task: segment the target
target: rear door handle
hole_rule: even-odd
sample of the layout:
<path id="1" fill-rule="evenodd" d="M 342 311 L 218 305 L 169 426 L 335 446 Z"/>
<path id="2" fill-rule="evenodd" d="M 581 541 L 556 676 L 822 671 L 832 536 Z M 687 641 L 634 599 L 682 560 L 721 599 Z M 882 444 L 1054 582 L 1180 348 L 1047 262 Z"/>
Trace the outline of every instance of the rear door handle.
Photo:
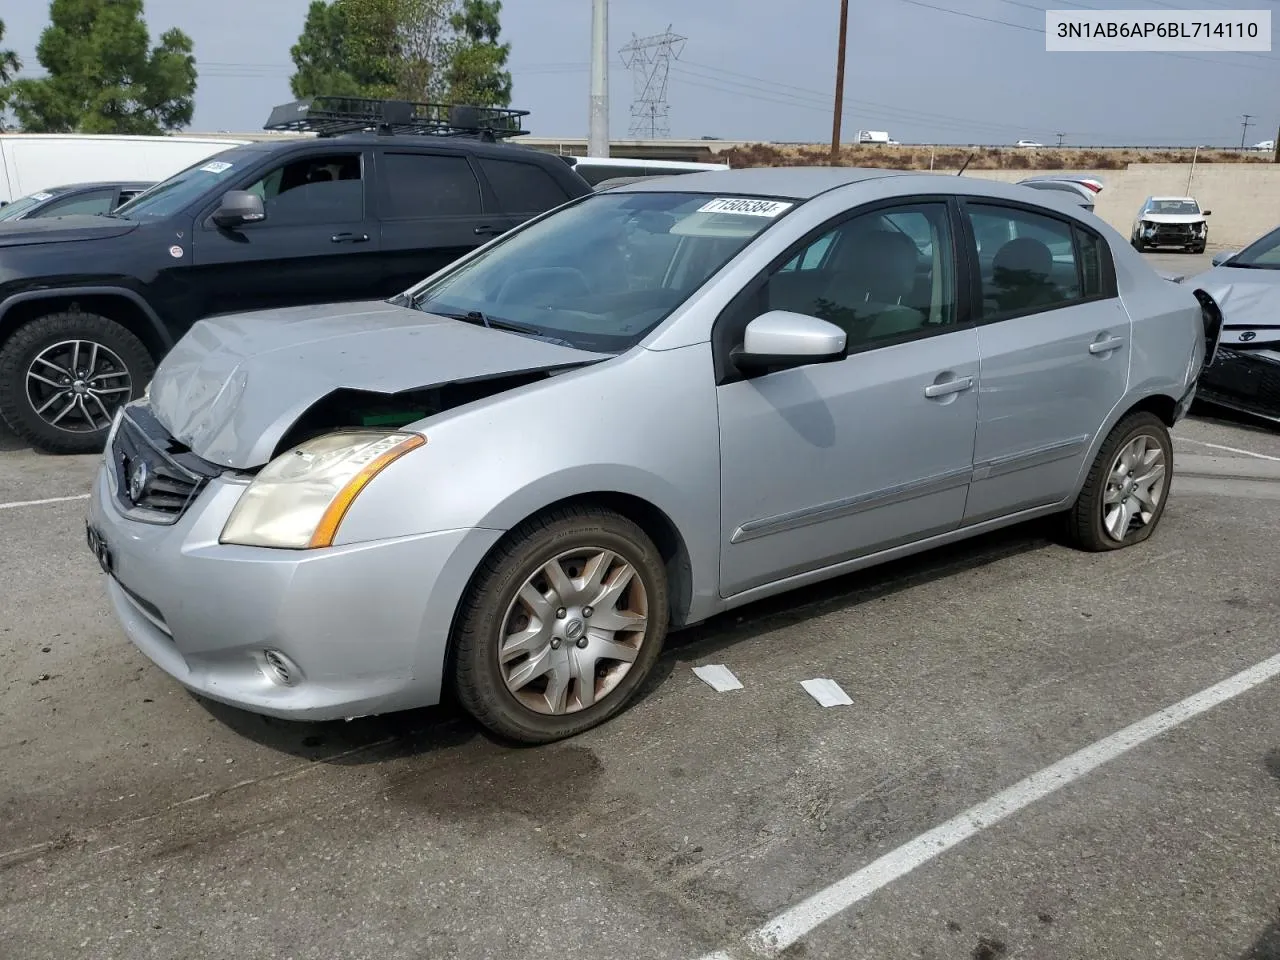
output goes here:
<path id="1" fill-rule="evenodd" d="M 349 232 L 335 234 L 331 237 L 331 241 L 335 243 L 358 243 L 367 242 L 370 237 L 366 234 L 357 234 Z"/>
<path id="2" fill-rule="evenodd" d="M 474 228 L 474 234 L 480 236 L 495 236 L 505 232 L 503 228 L 490 225 L 481 225 Z"/>
<path id="3" fill-rule="evenodd" d="M 972 376 L 967 376 L 940 383 L 934 383 L 926 387 L 924 391 L 925 396 L 929 398 L 935 398 L 961 392 L 972 387 L 973 380 Z"/>
<path id="4" fill-rule="evenodd" d="M 1092 354 L 1102 354 L 1117 349 L 1123 345 L 1124 341 L 1122 337 L 1111 337 L 1111 338 L 1091 343 L 1088 350 Z"/>

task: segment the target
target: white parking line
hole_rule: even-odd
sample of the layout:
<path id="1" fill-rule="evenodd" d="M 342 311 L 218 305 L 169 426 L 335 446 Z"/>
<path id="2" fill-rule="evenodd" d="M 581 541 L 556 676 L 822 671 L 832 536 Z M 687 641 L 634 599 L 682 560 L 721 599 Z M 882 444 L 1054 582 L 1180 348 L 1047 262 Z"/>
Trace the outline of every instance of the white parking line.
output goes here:
<path id="1" fill-rule="evenodd" d="M 50 504 L 84 500 L 88 499 L 91 494 L 82 494 L 80 495 L 23 501 L 0 503 L 0 510 L 12 509 Z"/>
<path id="2" fill-rule="evenodd" d="M 1273 461 L 1280 461 L 1280 456 L 1275 456 L 1263 454 L 1252 451 L 1178 436 L 1174 439 L 1210 448 L 1234 453 L 1261 459 Z"/>
<path id="3" fill-rule="evenodd" d="M 1043 769 L 806 898 L 747 936 L 745 946 L 751 955 L 776 956 L 817 927 L 897 879 L 985 829 L 1084 776 L 1105 763 L 1208 710 L 1280 675 L 1280 655 L 1276 655 L 1150 716 Z M 701 960 L 731 960 L 732 950 L 705 955 Z"/>

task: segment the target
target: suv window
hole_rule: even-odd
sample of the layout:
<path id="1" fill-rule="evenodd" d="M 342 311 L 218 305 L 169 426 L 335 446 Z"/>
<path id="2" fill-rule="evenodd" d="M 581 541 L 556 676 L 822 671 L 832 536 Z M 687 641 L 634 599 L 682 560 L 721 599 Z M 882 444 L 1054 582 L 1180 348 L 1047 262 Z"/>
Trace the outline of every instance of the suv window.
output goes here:
<path id="1" fill-rule="evenodd" d="M 245 189 L 263 198 L 266 215 L 264 226 L 289 226 L 318 223 L 360 221 L 364 216 L 364 205 L 361 157 L 358 152 L 302 157 L 275 168 Z"/>
<path id="2" fill-rule="evenodd" d="M 386 193 L 389 203 L 386 219 L 417 219 L 456 215 L 479 215 L 482 211 L 479 185 L 466 157 L 460 156 L 399 153 L 388 152 L 384 158 Z"/>
<path id="3" fill-rule="evenodd" d="M 74 215 L 94 215 L 109 213 L 113 206 L 114 190 L 103 190 L 68 198 L 66 200 L 56 201 L 50 204 L 39 214 L 43 217 L 52 217 Z"/>
<path id="4" fill-rule="evenodd" d="M 567 194 L 546 170 L 532 163 L 479 157 L 478 162 L 504 212 L 513 213 L 540 213 L 566 202 L 569 198 Z"/>
<path id="5" fill-rule="evenodd" d="M 956 323 L 955 285 L 947 209 L 943 202 L 905 205 L 856 216 L 813 241 L 767 279 L 758 311 L 781 309 L 820 317 L 845 329 L 850 350 L 879 345 Z"/>
<path id="6" fill-rule="evenodd" d="M 1072 225 L 1062 220 L 1020 209 L 969 203 L 964 206 L 977 242 L 981 277 L 983 319 L 993 319 L 1068 305 L 1101 292 L 1100 252 L 1095 244 L 1091 249 L 1092 268 L 1085 271 L 1094 288 L 1087 295 L 1082 287 L 1080 266 L 1077 262 Z"/>

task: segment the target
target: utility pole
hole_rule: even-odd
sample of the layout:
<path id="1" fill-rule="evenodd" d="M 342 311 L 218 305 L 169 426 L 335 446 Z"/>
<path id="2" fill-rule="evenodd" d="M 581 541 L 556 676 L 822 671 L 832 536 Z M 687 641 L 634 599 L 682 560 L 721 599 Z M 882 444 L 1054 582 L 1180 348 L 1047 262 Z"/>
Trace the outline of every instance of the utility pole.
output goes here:
<path id="1" fill-rule="evenodd" d="M 1273 163 L 1280 163 L 1280 129 L 1277 129 L 1276 137 L 1273 143 Z"/>
<path id="2" fill-rule="evenodd" d="M 1248 127 L 1254 124 L 1250 124 L 1250 117 L 1253 115 L 1243 114 L 1242 132 L 1241 143 L 1240 145 L 1242 150 L 1244 149 L 1246 136 Z"/>
<path id="3" fill-rule="evenodd" d="M 843 106 L 844 79 L 846 52 L 846 44 L 848 9 L 848 0 L 841 0 L 841 7 L 838 46 L 832 139 L 830 160 L 833 165 L 838 163 L 840 146 L 841 117 Z"/>
<path id="4" fill-rule="evenodd" d="M 608 157 L 610 152 L 608 108 L 608 30 L 607 26 L 608 0 L 592 0 L 591 76 L 589 128 L 587 155 L 593 157 Z"/>
<path id="5" fill-rule="evenodd" d="M 1056 134 L 1058 141 L 1057 146 L 1062 147 L 1064 142 L 1065 134 L 1061 132 Z"/>

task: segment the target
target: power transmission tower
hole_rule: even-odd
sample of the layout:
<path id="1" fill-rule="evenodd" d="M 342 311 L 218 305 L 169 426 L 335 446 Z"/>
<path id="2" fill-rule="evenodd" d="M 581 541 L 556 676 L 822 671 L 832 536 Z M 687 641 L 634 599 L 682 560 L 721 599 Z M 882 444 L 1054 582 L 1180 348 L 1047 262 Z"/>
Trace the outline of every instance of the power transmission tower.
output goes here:
<path id="1" fill-rule="evenodd" d="M 1060 132 L 1056 134 L 1058 141 L 1057 146 L 1062 148 L 1065 136 L 1065 133 Z"/>
<path id="2" fill-rule="evenodd" d="M 1251 114 L 1243 114 L 1241 149 L 1243 149 L 1245 145 L 1245 141 L 1248 127 L 1254 124 L 1250 123 Z"/>
<path id="3" fill-rule="evenodd" d="M 680 57 L 686 38 L 672 33 L 670 25 L 664 33 L 641 38 L 633 35 L 631 43 L 621 49 L 624 64 L 632 71 L 634 89 L 629 136 L 633 138 L 659 139 L 670 136 L 669 107 L 667 100 L 668 77 L 671 61 Z"/>

